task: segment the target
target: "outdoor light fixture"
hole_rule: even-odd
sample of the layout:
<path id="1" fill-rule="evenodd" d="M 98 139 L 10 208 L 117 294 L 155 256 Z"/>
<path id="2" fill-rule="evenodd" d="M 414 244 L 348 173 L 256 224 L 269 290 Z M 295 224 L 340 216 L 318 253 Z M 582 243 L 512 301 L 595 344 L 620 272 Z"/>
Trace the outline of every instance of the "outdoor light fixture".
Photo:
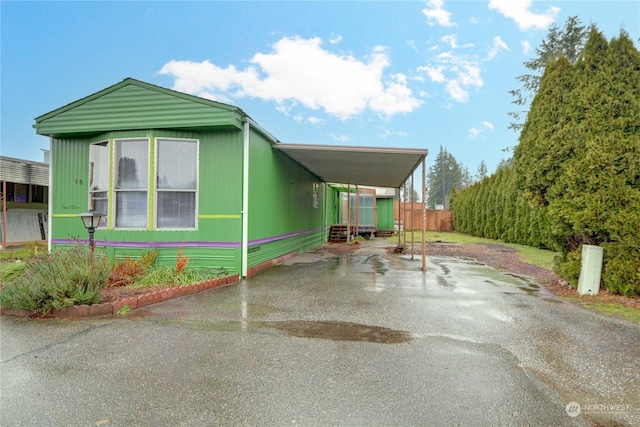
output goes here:
<path id="1" fill-rule="evenodd" d="M 93 249 L 94 243 L 94 234 L 95 230 L 98 226 L 104 214 L 95 212 L 91 208 L 90 211 L 79 214 L 82 220 L 85 227 L 89 233 L 89 244 L 91 249 Z"/>

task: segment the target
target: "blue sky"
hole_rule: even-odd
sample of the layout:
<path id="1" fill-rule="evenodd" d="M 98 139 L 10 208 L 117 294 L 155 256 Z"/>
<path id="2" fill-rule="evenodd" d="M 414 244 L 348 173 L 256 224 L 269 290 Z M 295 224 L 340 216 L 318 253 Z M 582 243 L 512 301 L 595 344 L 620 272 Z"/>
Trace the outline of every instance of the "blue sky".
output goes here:
<path id="1" fill-rule="evenodd" d="M 282 142 L 429 149 L 428 167 L 442 145 L 474 174 L 483 159 L 491 174 L 502 158 L 510 157 L 503 149 L 516 145 L 518 135 L 508 128 L 508 112 L 514 110 L 508 91 L 521 87 L 515 78 L 527 72 L 522 63 L 531 58 L 553 22 L 562 26 L 568 16 L 578 16 L 583 24 L 595 23 L 608 39 L 618 36 L 622 27 L 638 45 L 640 34 L 640 1 L 544 1 L 516 0 L 456 1 L 431 0 L 427 1 L 357 1 L 109 2 L 1 1 L 1 155 L 41 161 L 49 139 L 36 135 L 32 126 L 37 117 L 129 77 L 238 106 Z"/>

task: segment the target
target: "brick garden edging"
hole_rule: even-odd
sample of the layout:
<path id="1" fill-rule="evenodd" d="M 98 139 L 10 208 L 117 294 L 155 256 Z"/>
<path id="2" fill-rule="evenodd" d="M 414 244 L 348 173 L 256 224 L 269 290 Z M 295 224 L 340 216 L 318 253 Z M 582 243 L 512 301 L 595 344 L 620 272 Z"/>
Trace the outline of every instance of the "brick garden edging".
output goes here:
<path id="1" fill-rule="evenodd" d="M 229 276 L 213 279 L 190 285 L 173 287 L 118 300 L 99 304 L 89 305 L 79 305 L 67 307 L 60 309 L 53 309 L 50 316 L 57 318 L 73 320 L 83 318 L 102 316 L 114 315 L 125 306 L 128 306 L 131 311 L 148 305 L 196 293 L 229 284 L 237 283 L 239 280 L 239 274 L 234 274 Z M 7 308 L 2 308 L 1 314 L 25 317 L 35 317 L 36 313 L 24 310 L 18 310 Z"/>
<path id="2" fill-rule="evenodd" d="M 276 265 L 280 264 L 297 256 L 299 252 L 292 252 L 287 254 L 259 264 L 253 266 L 248 268 L 247 275 L 247 279 L 253 276 L 259 272 L 269 268 Z"/>

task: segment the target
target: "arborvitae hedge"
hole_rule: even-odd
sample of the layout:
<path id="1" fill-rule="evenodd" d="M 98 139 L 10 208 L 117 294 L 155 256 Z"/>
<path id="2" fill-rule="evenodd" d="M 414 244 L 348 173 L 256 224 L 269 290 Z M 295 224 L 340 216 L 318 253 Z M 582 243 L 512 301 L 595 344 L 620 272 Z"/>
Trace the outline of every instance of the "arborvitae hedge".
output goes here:
<path id="1" fill-rule="evenodd" d="M 583 243 L 602 246 L 605 251 L 603 274 L 604 287 L 610 291 L 630 296 L 640 295 L 640 54 L 625 32 L 609 43 L 594 27 L 581 57 L 574 65 L 561 56 L 547 65 L 514 154 L 513 167 L 503 167 L 493 175 L 457 194 L 452 202 L 456 230 L 474 235 L 560 251 L 556 272 L 571 283 L 577 284 Z"/>

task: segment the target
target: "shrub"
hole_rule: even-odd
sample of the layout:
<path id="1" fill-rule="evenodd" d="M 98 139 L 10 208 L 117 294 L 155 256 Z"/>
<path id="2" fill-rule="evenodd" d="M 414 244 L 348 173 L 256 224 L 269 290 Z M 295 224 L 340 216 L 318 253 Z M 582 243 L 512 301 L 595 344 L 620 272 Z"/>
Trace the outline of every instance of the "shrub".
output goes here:
<path id="1" fill-rule="evenodd" d="M 634 247 L 625 247 L 619 244 L 606 243 L 602 245 L 605 250 L 605 256 L 606 264 L 602 275 L 606 290 L 612 292 L 631 297 L 640 296 L 640 265 L 637 260 L 640 260 L 640 248 Z"/>
<path id="2" fill-rule="evenodd" d="M 155 249 L 153 250 L 143 254 L 141 251 L 141 257 L 140 261 L 145 268 L 146 269 L 147 269 L 153 266 L 158 256 L 158 251 L 159 250 Z"/>
<path id="3" fill-rule="evenodd" d="M 97 304 L 103 299 L 100 290 L 106 286 L 111 275 L 111 268 L 106 256 L 97 252 L 92 255 L 87 247 L 79 245 L 67 250 L 61 250 L 46 256 L 29 259 L 24 272 L 7 283 L 0 290 L 0 303 L 1 307 L 27 310 L 46 315 L 54 308 L 60 308 L 78 304 Z"/>
<path id="4" fill-rule="evenodd" d="M 145 275 L 146 271 L 147 270 L 142 262 L 127 257 L 120 261 L 116 260 L 109 280 L 109 286 L 126 286 L 132 284 L 138 279 Z"/>
<path id="5" fill-rule="evenodd" d="M 572 287 L 577 288 L 581 269 L 581 263 L 582 245 L 580 245 L 578 249 L 570 252 L 563 256 L 556 257 L 555 262 L 554 270 L 556 274 L 569 282 Z"/>
<path id="6" fill-rule="evenodd" d="M 0 283 L 6 283 L 14 279 L 20 275 L 25 271 L 27 264 L 21 261 L 14 262 L 7 262 L 0 264 Z"/>
<path id="7" fill-rule="evenodd" d="M 188 262 L 189 258 L 182 255 L 183 248 L 181 246 L 178 251 L 176 262 L 176 273 L 180 273 L 186 266 Z"/>
<path id="8" fill-rule="evenodd" d="M 136 287 L 163 286 L 178 286 L 191 284 L 228 275 L 226 269 L 222 268 L 198 268 L 194 267 L 188 268 L 183 268 L 179 273 L 174 266 L 166 266 L 150 270 L 146 275 L 131 286 Z"/>

